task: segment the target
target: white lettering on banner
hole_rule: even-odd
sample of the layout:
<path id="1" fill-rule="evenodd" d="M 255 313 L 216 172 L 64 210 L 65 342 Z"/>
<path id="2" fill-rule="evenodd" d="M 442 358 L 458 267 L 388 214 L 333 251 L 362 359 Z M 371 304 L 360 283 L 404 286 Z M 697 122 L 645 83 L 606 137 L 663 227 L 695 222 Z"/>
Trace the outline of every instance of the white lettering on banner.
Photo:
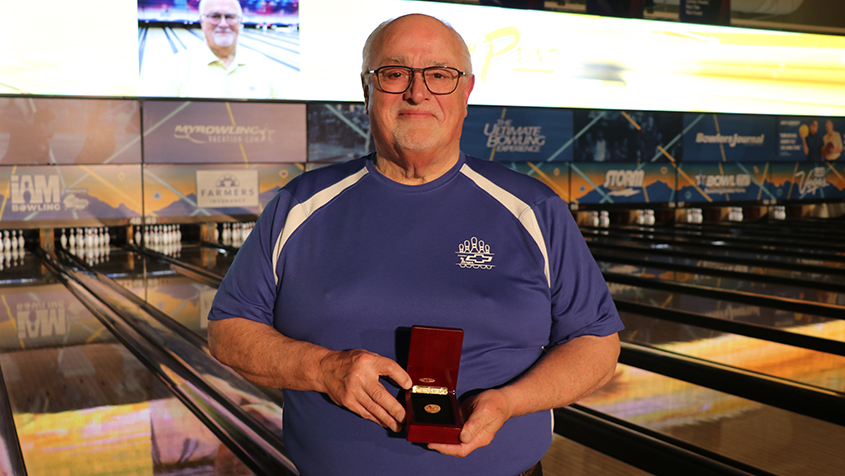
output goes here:
<path id="1" fill-rule="evenodd" d="M 709 135 L 699 132 L 696 136 L 696 143 L 713 144 L 727 144 L 731 147 L 738 145 L 759 146 L 764 144 L 765 134 L 762 134 L 758 136 L 740 136 L 739 134 L 729 135 L 715 134 L 717 135 Z"/>
<path id="2" fill-rule="evenodd" d="M 644 171 L 640 169 L 641 170 L 608 170 L 605 176 L 604 185 L 607 188 L 630 187 L 642 187 L 644 180 Z"/>
<path id="3" fill-rule="evenodd" d="M 695 177 L 697 186 L 704 188 L 704 192 L 708 194 L 741 194 L 746 193 L 746 189 L 751 183 L 751 177 L 747 174 L 725 175 L 713 175 L 697 174 Z"/>
<path id="4" fill-rule="evenodd" d="M 263 143 L 268 141 L 272 142 L 272 134 L 276 131 L 267 127 L 262 128 L 258 126 L 230 126 L 208 125 L 176 125 L 174 129 L 173 137 L 177 139 L 185 139 L 197 144 L 214 143 Z"/>
<path id="5" fill-rule="evenodd" d="M 635 188 L 642 188 L 644 180 L 644 170 L 608 170 L 606 173 L 603 186 L 612 190 L 609 195 L 614 196 L 629 197 L 640 193 L 640 190 L 635 190 Z"/>
<path id="6" fill-rule="evenodd" d="M 45 211 L 61 211 L 61 191 L 59 175 L 47 175 L 39 174 L 33 175 L 25 174 L 21 175 L 13 174 L 10 178 L 11 211 L 16 212 Z"/>
<path id="7" fill-rule="evenodd" d="M 258 170 L 208 170 L 196 172 L 197 196 L 197 206 L 203 208 L 240 207 L 255 207 L 259 205 L 258 194 Z"/>
<path id="8" fill-rule="evenodd" d="M 725 175 L 710 175 L 698 174 L 696 177 L 697 186 L 701 186 L 710 188 L 727 187 L 748 187 L 751 183 L 751 177 L 747 174 Z"/>
<path id="9" fill-rule="evenodd" d="M 59 336 L 67 335 L 68 329 L 65 306 L 64 301 L 51 301 L 49 302 L 40 302 L 17 304 L 16 309 L 18 339 L 29 338 Z"/>
<path id="10" fill-rule="evenodd" d="M 799 185 L 799 192 L 802 196 L 807 194 L 814 195 L 820 189 L 822 189 L 828 185 L 826 177 L 826 172 L 824 167 L 814 167 L 808 174 L 803 171 L 796 172 L 794 176 L 798 179 Z"/>
<path id="11" fill-rule="evenodd" d="M 499 119 L 496 124 L 485 124 L 484 129 L 484 133 L 487 137 L 487 148 L 493 148 L 498 152 L 524 152 L 539 153 L 546 140 L 546 136 L 542 134 L 542 126 L 512 126 L 512 120 Z"/>

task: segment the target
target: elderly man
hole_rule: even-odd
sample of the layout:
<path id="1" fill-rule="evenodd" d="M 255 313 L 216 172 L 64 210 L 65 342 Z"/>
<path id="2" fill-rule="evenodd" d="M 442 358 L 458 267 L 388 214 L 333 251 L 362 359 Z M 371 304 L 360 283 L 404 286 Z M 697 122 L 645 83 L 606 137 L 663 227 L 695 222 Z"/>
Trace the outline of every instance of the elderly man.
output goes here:
<path id="1" fill-rule="evenodd" d="M 180 52 L 160 70 L 146 71 L 142 78 L 142 92 L 147 96 L 243 98 L 267 99 L 296 97 L 299 93 L 293 76 L 299 75 L 284 70 L 262 54 L 238 46 L 238 39 L 242 28 L 243 9 L 237 0 L 201 0 L 199 5 L 200 21 L 205 43 Z"/>
<path id="2" fill-rule="evenodd" d="M 371 474 L 457 475 L 472 474 L 511 476 L 542 473 L 536 466 L 551 444 L 551 409 L 575 401 L 609 380 L 615 370 L 621 324 L 606 286 L 564 202 L 541 182 L 496 164 L 465 156 L 459 149 L 461 131 L 474 81 L 467 46 L 454 29 L 429 16 L 409 15 L 382 24 L 367 38 L 361 83 L 377 151 L 371 156 L 306 173 L 292 181 L 269 203 L 218 291 L 210 317 L 209 343 L 215 356 L 258 384 L 285 389 L 284 440 L 295 463 L 304 475 Z M 457 389 L 466 420 L 458 444 L 412 444 L 403 439 L 404 406 L 394 397 L 412 385 L 410 376 L 396 361 L 403 359 L 397 334 L 414 325 L 462 328 L 464 335 Z M 460 256 L 470 252 L 483 256 L 484 266 Z"/>

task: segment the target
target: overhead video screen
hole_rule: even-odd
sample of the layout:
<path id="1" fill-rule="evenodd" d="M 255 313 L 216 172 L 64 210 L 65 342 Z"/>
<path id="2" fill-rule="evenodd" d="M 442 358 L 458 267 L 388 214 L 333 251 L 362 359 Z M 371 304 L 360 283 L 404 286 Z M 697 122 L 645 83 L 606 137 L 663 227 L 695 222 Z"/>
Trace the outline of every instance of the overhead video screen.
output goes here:
<path id="1" fill-rule="evenodd" d="M 140 78 L 138 88 L 140 95 L 162 97 L 200 97 L 268 99 L 289 99 L 302 97 L 299 84 L 301 79 L 298 0 L 278 0 L 270 2 L 262 0 L 181 0 L 138 0 L 138 25 Z"/>
<path id="2" fill-rule="evenodd" d="M 639 20 L 439 2 L 388 0 L 273 0 L 206 0 L 201 11 L 199 0 L 88 0 L 82 9 L 76 2 L 5 2 L 4 15 L 16 19 L 0 31 L 4 51 L 0 58 L 0 93 L 100 96 L 204 97 L 336 101 L 361 101 L 361 49 L 368 34 L 383 20 L 409 13 L 427 13 L 448 21 L 462 34 L 471 52 L 476 84 L 469 103 L 476 105 L 774 114 L 828 117 L 845 115 L 845 37 L 646 20 Z"/>
<path id="3" fill-rule="evenodd" d="M 309 99 L 315 93 L 328 100 L 361 100 L 361 87 L 356 78 L 361 69 L 361 48 L 369 32 L 385 19 L 413 12 L 427 13 L 448 21 L 460 32 L 470 49 L 476 82 L 469 104 L 652 110 L 823 115 L 845 115 L 845 37 L 646 20 L 639 20 L 435 2 L 385 0 L 358 2 L 342 0 L 305 0 L 300 6 L 303 73 L 307 79 Z"/>

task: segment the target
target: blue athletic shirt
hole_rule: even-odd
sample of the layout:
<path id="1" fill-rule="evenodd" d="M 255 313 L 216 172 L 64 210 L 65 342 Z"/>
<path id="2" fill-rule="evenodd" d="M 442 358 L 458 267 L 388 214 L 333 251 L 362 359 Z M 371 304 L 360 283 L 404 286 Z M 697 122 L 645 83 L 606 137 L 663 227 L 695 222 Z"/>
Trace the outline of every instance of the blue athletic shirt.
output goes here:
<path id="1" fill-rule="evenodd" d="M 372 156 L 308 172 L 292 180 L 269 202 L 217 291 L 209 319 L 240 317 L 271 325 L 284 335 L 336 350 L 363 348 L 402 363 L 408 355 L 397 355 L 397 336 L 414 325 L 463 328 L 464 338 L 456 392 L 459 397 L 503 385 L 520 375 L 540 357 L 543 346 L 560 344 L 582 335 L 607 336 L 623 328 L 607 287 L 564 201 L 547 186 L 531 177 L 462 153 L 456 165 L 440 178 L 422 185 L 403 185 L 386 178 L 374 167 Z M 549 448 L 553 431 L 550 410 L 509 419 L 490 444 L 462 458 L 441 455 L 352 413 L 318 392 L 284 390 L 284 441 L 294 463 L 305 476 L 400 474 L 514 476 L 536 464 Z M 382 378 L 382 383 L 395 396 L 400 396 L 400 388 Z"/>

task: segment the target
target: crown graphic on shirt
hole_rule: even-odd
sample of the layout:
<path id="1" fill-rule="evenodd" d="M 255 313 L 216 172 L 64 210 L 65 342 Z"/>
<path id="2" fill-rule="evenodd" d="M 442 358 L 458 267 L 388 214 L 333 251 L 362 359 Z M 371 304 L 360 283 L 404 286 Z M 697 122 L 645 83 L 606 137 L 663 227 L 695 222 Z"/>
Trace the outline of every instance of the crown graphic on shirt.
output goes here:
<path id="1" fill-rule="evenodd" d="M 472 239 L 466 240 L 459 244 L 456 253 L 461 261 L 455 264 L 462 268 L 481 269 L 491 269 L 496 266 L 491 263 L 495 254 L 490 251 L 490 245 L 475 237 L 470 238 Z"/>

